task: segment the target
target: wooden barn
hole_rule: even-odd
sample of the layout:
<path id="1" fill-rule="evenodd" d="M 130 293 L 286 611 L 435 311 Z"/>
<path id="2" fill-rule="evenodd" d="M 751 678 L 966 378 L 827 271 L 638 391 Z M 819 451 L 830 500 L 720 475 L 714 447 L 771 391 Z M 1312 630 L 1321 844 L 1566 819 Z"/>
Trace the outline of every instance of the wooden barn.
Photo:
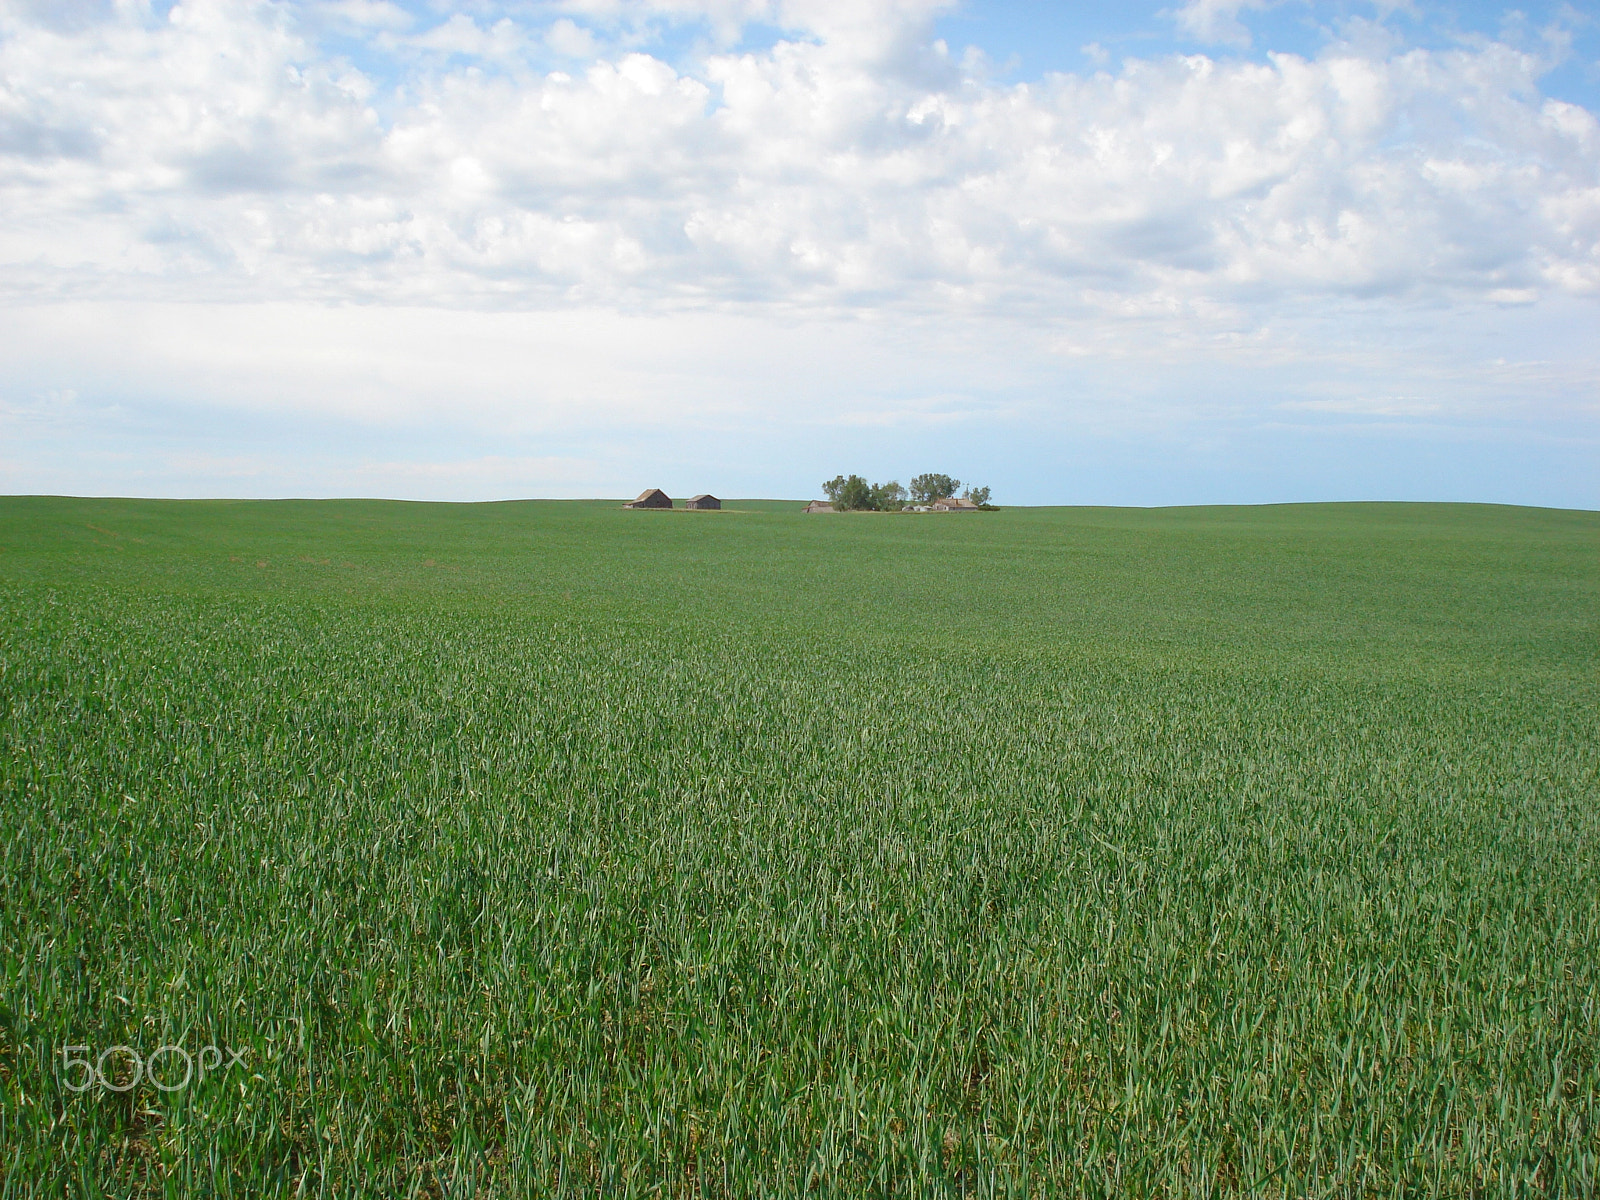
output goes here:
<path id="1" fill-rule="evenodd" d="M 832 504 L 826 501 L 817 500 L 809 503 L 802 511 L 806 513 L 832 513 L 837 511 Z"/>
<path id="2" fill-rule="evenodd" d="M 722 502 L 716 497 L 709 494 L 700 494 L 687 501 L 686 508 L 693 510 L 720 510 Z"/>
<path id="3" fill-rule="evenodd" d="M 976 512 L 980 510 L 976 502 L 966 498 L 938 498 L 932 504 L 932 511 L 939 512 Z"/>
<path id="4" fill-rule="evenodd" d="M 673 503 L 670 497 L 659 489 L 650 489 L 640 494 L 635 500 L 624 505 L 626 509 L 669 509 L 673 507 Z"/>

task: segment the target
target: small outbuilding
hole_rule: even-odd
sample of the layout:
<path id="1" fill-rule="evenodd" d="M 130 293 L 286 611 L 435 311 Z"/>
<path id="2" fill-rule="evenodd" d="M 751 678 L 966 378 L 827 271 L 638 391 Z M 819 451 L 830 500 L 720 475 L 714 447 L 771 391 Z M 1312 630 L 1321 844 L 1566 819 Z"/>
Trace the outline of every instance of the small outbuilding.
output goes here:
<path id="1" fill-rule="evenodd" d="M 692 510 L 720 510 L 721 502 L 717 497 L 707 494 L 700 494 L 687 501 L 686 508 Z"/>
<path id="2" fill-rule="evenodd" d="M 837 511 L 831 503 L 824 501 L 816 500 L 809 503 L 802 511 L 806 513 L 833 513 Z"/>
<path id="3" fill-rule="evenodd" d="M 659 489 L 650 489 L 640 494 L 635 500 L 624 505 L 626 509 L 669 509 L 673 507 L 673 503 L 670 497 Z"/>

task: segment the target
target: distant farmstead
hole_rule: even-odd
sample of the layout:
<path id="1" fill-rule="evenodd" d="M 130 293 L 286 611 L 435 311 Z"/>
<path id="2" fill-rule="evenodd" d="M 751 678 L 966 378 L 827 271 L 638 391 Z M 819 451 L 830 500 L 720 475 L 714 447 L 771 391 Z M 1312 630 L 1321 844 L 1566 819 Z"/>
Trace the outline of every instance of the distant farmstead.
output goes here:
<path id="1" fill-rule="evenodd" d="M 651 489 L 644 492 L 635 500 L 624 505 L 627 509 L 670 509 L 674 506 L 671 498 L 665 493 L 659 489 Z"/>
<path id="2" fill-rule="evenodd" d="M 717 497 L 707 494 L 702 494 L 694 497 L 687 501 L 686 507 L 691 510 L 720 510 L 721 502 Z"/>
<path id="3" fill-rule="evenodd" d="M 967 498 L 941 498 L 934 501 L 931 507 L 934 512 L 974 512 L 979 511 L 979 504 Z"/>
<path id="4" fill-rule="evenodd" d="M 833 513 L 837 511 L 831 503 L 824 501 L 811 501 L 802 511 L 806 513 Z"/>

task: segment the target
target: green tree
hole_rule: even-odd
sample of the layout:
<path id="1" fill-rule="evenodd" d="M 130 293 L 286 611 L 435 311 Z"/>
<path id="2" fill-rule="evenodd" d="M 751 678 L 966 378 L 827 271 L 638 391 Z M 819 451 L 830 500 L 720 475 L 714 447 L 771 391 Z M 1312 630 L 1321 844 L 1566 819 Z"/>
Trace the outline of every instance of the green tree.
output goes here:
<path id="1" fill-rule="evenodd" d="M 969 499 L 980 506 L 990 505 L 991 490 L 988 486 L 969 488 L 963 493 L 964 497 Z"/>
<path id="2" fill-rule="evenodd" d="M 894 480 L 870 485 L 864 477 L 853 474 L 849 476 L 840 475 L 822 485 L 824 492 L 835 508 L 841 511 L 898 511 L 906 502 L 906 491 L 899 482 Z"/>
<path id="3" fill-rule="evenodd" d="M 869 510 L 874 507 L 872 489 L 864 477 L 853 474 L 847 477 L 841 475 L 823 485 L 824 490 L 833 506 L 839 511 L 850 511 Z"/>
<path id="4" fill-rule="evenodd" d="M 873 484 L 871 488 L 871 508 L 880 511 L 897 511 L 903 507 L 906 501 L 906 489 L 897 481 L 892 480 L 884 483 Z"/>
<path id="5" fill-rule="evenodd" d="M 913 477 L 910 487 L 912 500 L 922 505 L 941 498 L 952 497 L 960 487 L 960 481 L 943 474 L 927 473 Z"/>

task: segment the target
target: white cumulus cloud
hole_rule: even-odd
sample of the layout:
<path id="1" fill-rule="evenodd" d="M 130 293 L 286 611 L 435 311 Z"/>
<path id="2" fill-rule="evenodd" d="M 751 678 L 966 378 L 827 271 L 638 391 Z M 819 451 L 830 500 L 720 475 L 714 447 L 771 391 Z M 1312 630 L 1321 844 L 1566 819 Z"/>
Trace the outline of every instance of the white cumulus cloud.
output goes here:
<path id="1" fill-rule="evenodd" d="M 769 18 L 804 31 L 760 52 L 713 54 L 693 73 L 639 50 L 596 59 L 578 75 L 535 69 L 529 56 L 552 40 L 571 56 L 596 52 L 594 36 L 565 16 L 542 28 L 460 15 L 387 37 L 397 53 L 435 52 L 392 89 L 308 39 L 299 9 L 262 0 L 184 0 L 165 18 L 130 4 L 64 30 L 13 7 L 0 26 L 0 197 L 7 211 L 0 252 L 10 293 L 307 296 L 528 306 L 564 299 L 845 306 L 1039 306 L 1150 311 L 1320 293 L 1508 296 L 1592 291 L 1600 279 L 1600 138 L 1593 113 L 1538 96 L 1539 61 L 1501 44 L 1364 57 L 1344 49 L 1253 63 L 1196 56 L 1127 61 L 1121 71 L 1005 87 L 969 73 L 924 36 L 936 4 L 909 0 L 874 5 L 817 0 L 706 6 L 718 20 Z M 400 10 L 373 2 L 335 6 L 346 19 L 399 27 Z"/>
<path id="2" fill-rule="evenodd" d="M 1260 11 L 1271 7 L 1275 0 L 1189 0 L 1172 13 L 1179 29 L 1192 38 L 1206 43 L 1248 46 L 1252 40 L 1250 33 L 1239 19 L 1239 13 L 1246 11 Z"/>

